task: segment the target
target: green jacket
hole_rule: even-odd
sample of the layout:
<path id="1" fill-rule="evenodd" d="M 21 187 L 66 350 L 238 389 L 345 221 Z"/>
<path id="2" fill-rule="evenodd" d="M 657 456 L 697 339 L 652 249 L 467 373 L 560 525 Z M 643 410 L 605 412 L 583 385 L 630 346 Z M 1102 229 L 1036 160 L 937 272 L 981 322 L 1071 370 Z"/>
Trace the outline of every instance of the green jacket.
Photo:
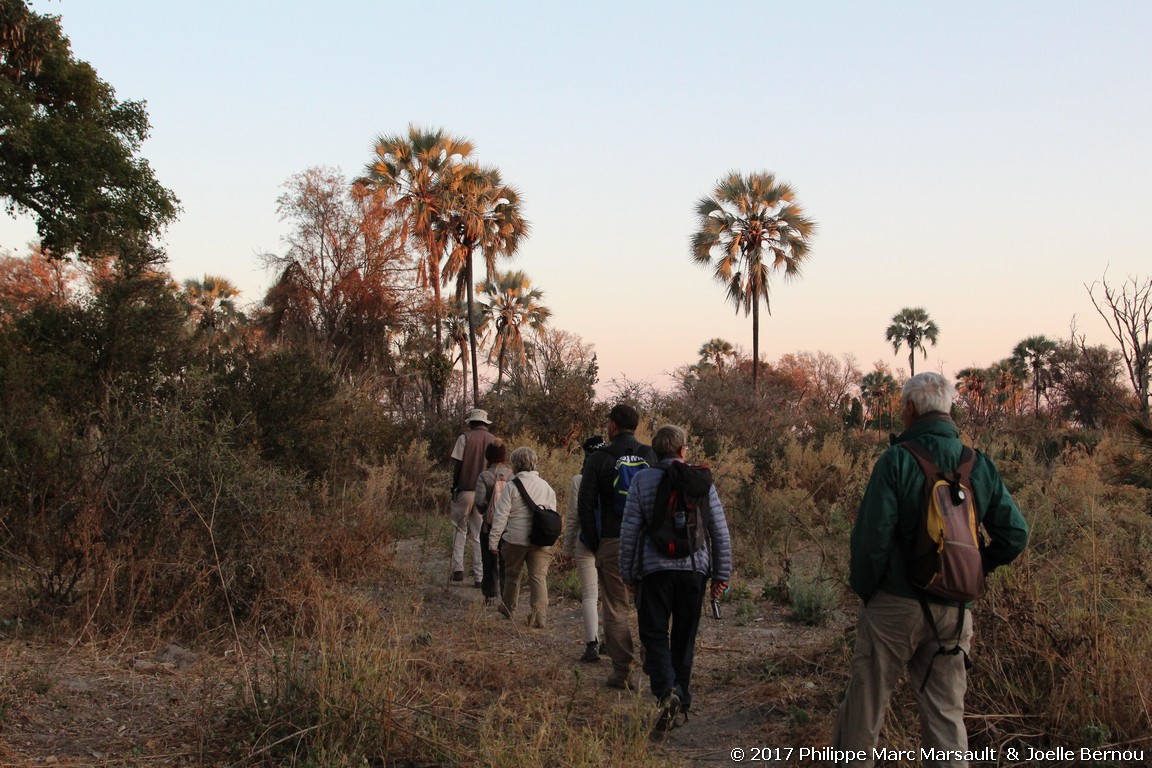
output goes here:
<path id="1" fill-rule="evenodd" d="M 878 459 L 861 503 L 851 538 L 850 586 L 866 602 L 879 590 L 915 599 L 921 594 L 906 578 L 906 553 L 911 550 L 924 495 L 924 475 L 913 454 L 894 444 Z M 1026 547 L 1028 536 L 1027 524 L 991 461 L 978 451 L 970 478 L 978 513 L 989 538 L 983 553 L 986 573 L 1011 561 Z M 951 472 L 958 464 L 962 446 L 957 427 L 947 415 L 933 413 L 921 418 L 895 439 L 896 443 L 914 439 L 924 447 L 940 469 Z"/>

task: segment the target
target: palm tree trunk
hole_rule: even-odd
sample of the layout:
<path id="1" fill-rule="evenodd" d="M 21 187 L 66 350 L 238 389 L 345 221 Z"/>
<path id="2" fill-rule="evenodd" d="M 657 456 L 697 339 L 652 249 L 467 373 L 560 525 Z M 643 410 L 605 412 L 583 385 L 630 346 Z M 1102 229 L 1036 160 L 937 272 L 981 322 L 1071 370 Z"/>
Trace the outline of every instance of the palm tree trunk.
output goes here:
<path id="1" fill-rule="evenodd" d="M 472 363 L 473 393 L 474 406 L 479 408 L 480 402 L 478 384 L 478 366 L 477 345 L 473 311 L 474 299 L 473 266 L 472 249 L 469 245 L 466 252 L 466 277 L 467 281 L 466 290 L 467 320 L 468 324 L 470 353 Z"/>
<path id="2" fill-rule="evenodd" d="M 758 395 L 759 351 L 759 300 L 757 296 L 753 304 L 753 369 L 752 374 L 753 394 Z"/>
<path id="3" fill-rule="evenodd" d="M 468 365 L 468 349 L 461 347 L 462 379 L 462 405 L 465 412 L 469 411 L 468 402 L 468 380 L 469 376 Z M 473 393 L 475 396 L 475 389 Z"/>
<path id="4" fill-rule="evenodd" d="M 427 252 L 430 276 L 433 285 L 434 299 L 433 309 L 435 334 L 435 346 L 436 354 L 442 354 L 442 334 L 440 272 L 440 253 L 437 249 L 435 234 L 429 233 L 427 237 L 425 245 Z M 432 393 L 436 416 L 441 415 L 445 394 L 443 386 L 435 386 Z"/>
<path id="5" fill-rule="evenodd" d="M 914 377 L 915 375 L 914 361 L 915 351 L 915 347 L 910 345 L 909 363 L 910 367 L 910 377 Z"/>

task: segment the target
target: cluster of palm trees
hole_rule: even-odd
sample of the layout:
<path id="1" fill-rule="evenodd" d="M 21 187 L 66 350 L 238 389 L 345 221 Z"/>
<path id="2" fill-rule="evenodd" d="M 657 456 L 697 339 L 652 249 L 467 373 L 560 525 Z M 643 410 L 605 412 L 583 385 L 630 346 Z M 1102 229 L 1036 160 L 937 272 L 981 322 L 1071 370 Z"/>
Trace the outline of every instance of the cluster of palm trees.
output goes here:
<path id="1" fill-rule="evenodd" d="M 286 254 L 265 254 L 265 261 L 282 272 L 261 307 L 260 326 L 274 338 L 313 339 L 332 347 L 337 359 L 352 357 L 362 364 L 373 358 L 372 350 L 358 351 L 352 334 L 340 344 L 341 316 L 373 324 L 360 330 L 380 343 L 397 324 L 401 292 L 395 273 L 405 272 L 420 299 L 427 320 L 416 324 L 433 330 L 434 347 L 418 344 L 410 351 L 425 358 L 424 365 L 438 411 L 452 364 L 443 352 L 459 348 L 465 404 L 479 405 L 478 336 L 482 336 L 498 366 L 498 386 L 511 362 L 526 358 L 525 331 L 542 329 L 551 314 L 542 302 L 543 294 L 522 271 L 500 271 L 497 260 L 514 256 L 529 231 L 519 192 L 503 180 L 498 169 L 473 161 L 473 143 L 443 132 L 410 125 L 406 133 L 379 137 L 362 176 L 349 185 L 335 169 L 314 168 L 292 177 L 278 205 L 282 216 L 295 222 Z M 212 346 L 220 346 L 225 326 L 233 330 L 246 319 L 234 306 L 238 291 L 225 279 L 207 274 L 202 281 L 188 281 L 184 292 L 196 332 Z M 476 277 L 478 257 L 483 259 L 483 280 Z M 359 296 L 371 285 L 378 288 L 373 296 Z M 454 295 L 445 298 L 443 288 L 452 285 Z"/>
<path id="2" fill-rule="evenodd" d="M 453 312 L 457 329 L 447 344 L 458 344 L 461 331 L 466 329 L 472 380 L 472 402 L 479 404 L 479 390 L 474 260 L 478 253 L 485 261 L 485 285 L 503 286 L 512 278 L 497 274 L 497 259 L 513 257 L 530 228 L 523 215 L 519 191 L 504 182 L 498 169 L 473 161 L 473 143 L 438 130 L 428 130 L 412 125 L 405 134 L 380 136 L 375 143 L 374 157 L 357 183 L 358 189 L 392 205 L 401 220 L 401 245 L 414 238 L 420 253 L 418 272 L 420 285 L 433 289 L 432 310 L 437 348 L 444 349 L 443 323 L 446 312 Z M 505 323 L 495 325 L 501 361 L 508 350 L 519 348 L 505 316 Z M 455 301 L 463 304 L 462 312 L 443 302 L 441 287 L 455 283 Z M 548 316 L 537 309 L 533 317 L 540 324 Z M 465 397 L 467 401 L 467 373 L 465 369 Z M 538 302 L 540 294 L 537 290 L 532 298 Z M 492 313 L 488 303 L 484 313 Z"/>

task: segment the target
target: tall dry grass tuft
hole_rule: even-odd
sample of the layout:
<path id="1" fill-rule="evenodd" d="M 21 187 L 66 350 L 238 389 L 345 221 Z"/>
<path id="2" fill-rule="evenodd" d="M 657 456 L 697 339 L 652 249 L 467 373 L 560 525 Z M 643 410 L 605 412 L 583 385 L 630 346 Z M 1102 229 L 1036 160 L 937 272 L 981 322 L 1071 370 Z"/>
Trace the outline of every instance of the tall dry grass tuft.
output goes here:
<path id="1" fill-rule="evenodd" d="M 1141 661 L 1152 655 L 1149 561 L 1152 556 L 1152 522 L 1145 513 L 1149 499 L 1147 490 L 1105 482 L 1107 456 L 1072 447 L 1053 463 L 1050 477 L 1018 489 L 1015 494 L 1032 527 L 1031 545 L 1018 562 L 993 577 L 990 593 L 977 605 L 978 673 L 973 675 L 969 695 L 970 709 L 983 714 L 975 735 L 982 743 L 997 744 L 1019 738 L 1034 743 L 1101 745 L 1143 740 L 1152 726 L 1152 674 Z"/>
<path id="2" fill-rule="evenodd" d="M 594 706 L 589 697 L 599 694 L 601 685 L 583 679 L 562 663 L 542 663 L 530 639 L 500 638 L 485 630 L 481 611 L 466 617 L 458 632 L 423 620 L 421 598 L 397 597 L 404 616 L 386 619 L 375 601 L 343 592 L 318 595 L 302 611 L 310 620 L 284 641 L 267 641 L 263 658 L 253 664 L 251 688 L 240 692 L 219 739 L 231 741 L 236 765 L 375 765 L 596 766 L 609 764 L 658 765 L 648 748 L 649 703 L 640 696 L 626 697 L 617 707 Z"/>

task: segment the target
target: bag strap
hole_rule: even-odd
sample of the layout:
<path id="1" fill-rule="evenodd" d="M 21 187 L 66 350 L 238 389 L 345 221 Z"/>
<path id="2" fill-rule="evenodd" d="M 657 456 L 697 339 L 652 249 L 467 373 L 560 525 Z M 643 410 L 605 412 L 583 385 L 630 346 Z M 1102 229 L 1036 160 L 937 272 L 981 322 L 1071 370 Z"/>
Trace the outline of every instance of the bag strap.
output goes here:
<path id="1" fill-rule="evenodd" d="M 526 490 L 522 482 L 518 476 L 513 476 L 512 480 L 529 510 L 535 512 L 540 506 L 534 501 Z"/>
<path id="2" fill-rule="evenodd" d="M 963 602 L 959 603 L 956 638 L 952 648 L 946 648 L 925 596 L 920 593 L 919 601 L 927 622 L 931 628 L 939 647 L 935 654 L 931 657 L 919 690 L 923 692 L 927 686 L 935 660 L 937 656 L 954 656 L 962 653 L 964 666 L 966 671 L 970 669 L 972 664 L 967 652 L 958 644 L 962 636 L 964 622 L 965 606 Z"/>

